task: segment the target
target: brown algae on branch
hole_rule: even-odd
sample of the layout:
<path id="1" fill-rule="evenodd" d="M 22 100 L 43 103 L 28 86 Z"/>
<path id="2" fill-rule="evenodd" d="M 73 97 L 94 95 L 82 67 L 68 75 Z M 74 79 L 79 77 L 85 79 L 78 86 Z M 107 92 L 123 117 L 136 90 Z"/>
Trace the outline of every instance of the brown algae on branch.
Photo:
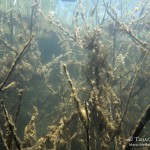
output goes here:
<path id="1" fill-rule="evenodd" d="M 80 118 L 83 123 L 85 128 L 87 127 L 87 118 L 85 109 L 81 106 L 81 101 L 78 97 L 76 93 L 76 91 L 74 87 L 73 86 L 72 80 L 71 79 L 69 75 L 69 73 L 67 69 L 67 65 L 65 63 L 63 66 L 64 72 L 66 76 L 68 82 L 70 86 L 72 92 L 72 96 L 74 100 L 75 105 L 78 112 Z"/>
<path id="2" fill-rule="evenodd" d="M 27 47 L 31 41 L 33 39 L 34 35 L 32 35 L 23 48 L 20 53 L 17 57 L 15 61 L 13 63 L 9 71 L 4 80 L 0 86 L 0 92 L 1 92 L 8 89 L 14 85 L 14 82 L 11 82 L 8 86 L 4 87 L 9 78 L 15 69 L 18 63 L 25 51 Z M 9 129 L 15 142 L 16 147 L 20 150 L 23 148 L 21 148 L 21 144 L 20 140 L 15 131 L 15 126 L 13 122 L 11 121 L 9 116 L 3 99 L 1 99 L 1 106 L 3 110 L 6 121 L 8 124 Z"/>
<path id="3" fill-rule="evenodd" d="M 13 62 L 11 68 L 8 73 L 6 77 L 0 86 L 0 92 L 2 89 L 5 85 L 7 81 L 16 67 L 16 66 L 24 53 L 27 47 L 30 43 L 34 36 L 35 35 L 31 35 L 31 37 L 30 38 L 24 46 L 20 53 L 17 57 L 15 61 Z"/>
<path id="4" fill-rule="evenodd" d="M 124 14 L 125 10 L 124 1 L 118 1 L 115 6 L 112 0 L 107 4 L 98 0 L 94 2 L 91 9 L 91 1 L 87 0 L 86 3 L 82 0 L 77 1 L 76 6 L 72 12 L 73 5 L 67 8 L 59 7 L 55 1 L 51 0 L 51 2 L 34 0 L 25 2 L 21 0 L 13 2 L 15 6 L 5 12 L 0 12 L 1 23 L 0 30 L 1 55 L 0 62 L 1 78 L 0 93 L 5 99 L 0 102 L 4 111 L 0 111 L 1 124 L 0 137 L 0 141 L 2 138 L 2 146 L 6 149 L 44 150 L 48 149 L 59 150 L 96 150 L 103 149 L 107 150 L 111 149 L 122 150 L 126 143 L 126 137 L 128 137 L 133 126 L 137 124 L 141 127 L 141 123 L 144 120 L 138 118 L 142 111 L 149 102 L 149 34 L 149 3 L 144 5 L 140 5 L 131 12 L 127 10 L 129 14 Z M 21 44 L 34 30 L 43 42 L 43 47 L 39 49 L 38 37 L 30 44 L 33 37 L 30 38 L 23 48 L 19 51 Z M 146 126 L 137 130 L 144 133 L 139 135 L 144 137 L 149 134 L 149 130 Z M 61 52 L 56 56 L 56 51 L 57 44 L 62 46 L 58 48 Z M 31 111 L 31 106 L 35 106 L 32 115 L 28 116 Z M 9 0 L 1 5 L 7 5 L 6 10 L 10 1 Z M 16 9 L 20 5 L 27 9 Z M 52 32 L 58 36 L 58 40 L 53 36 Z M 51 36 L 46 41 L 45 35 Z M 6 122 L 6 126 L 3 126 L 2 122 Z M 48 42 L 51 47 L 46 47 Z M 48 4 L 52 4 L 50 10 Z M 52 38 L 53 42 L 49 42 L 50 38 Z M 8 36 L 14 37 L 10 40 Z M 47 62 L 40 59 L 46 60 L 47 55 Z M 12 120 L 9 115 L 12 114 Z M 69 22 L 65 22 L 68 18 Z M 23 60 L 21 56 L 25 56 Z M 135 123 L 140 119 L 139 123 Z M 24 129 L 24 137 L 22 132 Z M 114 140 L 111 140 L 114 135 Z M 7 21 L 7 15 L 9 20 Z M 5 114 L 4 118 L 2 114 Z M 14 129 L 13 131 L 9 127 Z"/>

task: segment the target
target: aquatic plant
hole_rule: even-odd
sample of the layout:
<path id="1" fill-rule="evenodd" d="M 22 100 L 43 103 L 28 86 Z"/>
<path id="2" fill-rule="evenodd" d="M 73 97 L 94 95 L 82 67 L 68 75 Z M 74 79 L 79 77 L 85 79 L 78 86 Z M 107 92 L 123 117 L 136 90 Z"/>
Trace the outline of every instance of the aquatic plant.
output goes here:
<path id="1" fill-rule="evenodd" d="M 149 138 L 148 122 L 150 119 L 149 105 L 150 75 L 149 54 L 150 50 L 149 39 L 149 11 L 150 3 L 146 2 L 141 6 L 142 1 L 132 10 L 127 10 L 128 14 L 123 13 L 127 8 L 123 6 L 124 0 L 117 4 L 112 1 L 95 1 L 90 5 L 86 5 L 84 1 L 80 0 L 75 3 L 76 7 L 71 7 L 73 16 L 65 12 L 59 15 L 62 10 L 57 8 L 57 2 L 50 1 L 51 7 L 47 13 L 44 9 L 49 7 L 44 5 L 49 1 L 41 1 L 35 0 L 24 4 L 24 1 L 12 1 L 7 0 L 6 3 L 2 2 L 3 9 L 0 13 L 1 22 L 0 23 L 0 65 L 0 101 L 1 105 L 0 112 L 0 149 L 25 149 L 44 150 L 42 149 L 65 150 L 77 150 L 123 149 L 131 149 L 136 142 L 137 137 Z M 68 18 L 62 15 L 68 15 L 69 22 L 62 21 L 62 16 Z M 87 4 L 91 4 L 91 0 L 87 0 Z M 27 10 L 22 8 L 27 7 Z"/>

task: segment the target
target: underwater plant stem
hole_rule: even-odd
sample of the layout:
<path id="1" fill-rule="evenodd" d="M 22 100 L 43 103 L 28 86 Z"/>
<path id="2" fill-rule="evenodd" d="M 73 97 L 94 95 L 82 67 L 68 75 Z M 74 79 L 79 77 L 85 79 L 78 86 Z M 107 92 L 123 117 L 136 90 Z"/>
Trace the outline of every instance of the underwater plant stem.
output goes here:
<path id="1" fill-rule="evenodd" d="M 8 80 L 12 73 L 15 69 L 20 59 L 24 53 L 26 49 L 31 41 L 33 39 L 34 35 L 31 35 L 31 36 L 27 42 L 24 46 L 20 53 L 17 57 L 15 61 L 14 60 L 14 64 L 13 62 L 12 65 L 7 75 L 2 83 L 1 85 L 0 83 L 0 93 Z"/>
<path id="2" fill-rule="evenodd" d="M 80 44 L 79 39 L 74 35 L 76 34 L 72 35 L 71 35 L 69 31 L 64 28 L 63 26 L 56 22 L 55 22 L 51 19 L 46 18 L 44 14 L 43 13 L 42 11 L 41 13 L 42 17 L 51 24 L 56 27 L 61 31 L 63 31 L 61 32 L 65 34 L 64 35 L 68 37 L 70 39 L 74 41 L 79 45 L 81 46 L 81 42 Z"/>
<path id="3" fill-rule="evenodd" d="M 115 66 L 116 62 L 115 57 L 116 59 L 116 22 L 115 24 L 113 36 L 113 66 Z"/>
<path id="4" fill-rule="evenodd" d="M 86 129 L 87 139 L 87 150 L 90 150 L 90 137 L 89 128 L 90 130 L 89 124 L 89 120 L 90 122 L 88 110 L 87 100 L 85 100 L 85 110 L 87 117 L 87 125 Z"/>
<path id="5" fill-rule="evenodd" d="M 143 114 L 141 116 L 134 130 L 133 131 L 132 135 L 129 137 L 133 140 L 130 140 L 127 142 L 124 150 L 129 150 L 133 147 L 129 145 L 132 144 L 134 144 L 136 142 L 136 138 L 139 136 L 145 125 L 150 119 L 150 105 L 148 105 L 148 106 L 145 110 Z"/>
<path id="6" fill-rule="evenodd" d="M 3 88 L 8 80 L 12 73 L 15 69 L 20 59 L 24 53 L 27 47 L 33 38 L 34 36 L 33 34 L 24 46 L 20 53 L 17 57 L 15 61 L 13 62 L 11 67 L 3 82 L 2 83 L 1 85 L 0 83 L 0 92 L 4 91 L 3 90 Z M 8 114 L 5 106 L 4 101 L 2 98 L 0 102 L 2 107 L 2 108 L 4 112 L 5 117 L 8 124 L 10 130 L 14 139 L 16 146 L 19 150 L 21 150 L 21 146 L 20 141 L 15 132 L 14 129 L 15 126 L 14 125 L 10 120 L 8 116 Z"/>
<path id="7" fill-rule="evenodd" d="M 7 146 L 5 138 L 4 140 L 3 132 L 0 128 L 0 144 L 2 141 L 2 147 L 0 147 L 4 150 L 9 150 L 8 146 Z"/>
<path id="8" fill-rule="evenodd" d="M 76 111 L 72 113 L 68 119 L 64 118 L 66 117 L 60 119 L 60 124 L 61 125 L 57 126 L 57 128 L 53 134 L 49 134 L 49 133 L 42 138 L 46 139 L 41 141 L 40 142 L 41 138 L 39 139 L 37 143 L 39 144 L 37 145 L 42 147 L 46 142 L 53 141 L 54 145 L 53 143 L 53 150 L 56 150 L 57 148 L 57 143 L 59 138 L 63 132 L 64 129 L 68 127 L 71 122 L 76 118 L 78 117 L 78 112 Z"/>
<path id="9" fill-rule="evenodd" d="M 106 15 L 106 11 L 107 13 L 106 8 L 105 10 L 102 21 L 101 22 L 100 27 L 102 27 L 104 23 Z"/>
<path id="10" fill-rule="evenodd" d="M 107 6 L 104 0 L 103 1 L 104 5 L 108 14 L 116 23 L 117 24 L 121 26 L 122 27 L 123 27 L 124 32 L 128 34 L 127 35 L 131 38 L 134 43 L 140 47 L 145 49 L 149 51 L 150 51 L 149 44 L 146 42 L 144 42 L 140 40 L 135 36 L 132 34 L 132 32 L 125 23 L 121 22 L 120 22 L 116 19 L 115 18 L 109 11 L 108 8 L 108 3 Z"/>
<path id="11" fill-rule="evenodd" d="M 20 89 L 19 94 L 19 103 L 17 109 L 16 116 L 15 114 L 15 119 L 14 123 L 16 124 L 19 114 L 21 106 L 22 100 L 22 95 L 24 91 L 25 90 Z"/>
<path id="12" fill-rule="evenodd" d="M 133 78 L 133 80 L 131 84 L 131 87 L 129 91 L 128 98 L 127 99 L 125 108 L 121 119 L 116 130 L 113 135 L 110 141 L 114 141 L 113 140 L 117 133 L 120 128 L 123 121 L 127 112 L 129 104 L 132 94 L 132 93 L 134 89 L 137 77 L 140 70 L 140 68 L 148 54 L 149 54 L 149 51 L 147 51 L 143 57 L 140 62 L 136 67 L 135 71 L 132 78 Z"/>
<path id="13" fill-rule="evenodd" d="M 81 13 L 81 17 L 83 20 L 86 31 L 87 35 L 89 35 L 89 27 L 88 27 L 86 19 L 83 5 L 82 0 L 79 0 L 79 4 L 81 12 L 79 13 Z"/>
<path id="14" fill-rule="evenodd" d="M 15 130 L 15 126 L 12 121 L 11 122 L 7 111 L 5 106 L 4 101 L 2 98 L 0 101 L 4 114 L 6 121 L 8 124 L 9 129 L 12 134 L 12 136 L 14 140 L 15 144 L 18 149 L 19 150 L 21 150 L 21 143 L 19 137 L 16 135 Z"/>
<path id="15" fill-rule="evenodd" d="M 24 26 L 22 15 L 20 9 L 18 9 L 18 17 L 19 17 L 20 23 L 22 27 L 24 35 L 27 35 L 27 33 L 25 27 Z M 27 14 L 29 14 L 27 13 Z M 18 2 L 18 1 L 17 1 Z M 27 16 L 28 16 L 28 15 Z"/>
<path id="16" fill-rule="evenodd" d="M 11 39 L 11 47 L 13 44 L 13 11 L 12 4 L 12 0 L 10 0 L 10 25 Z"/>
<path id="17" fill-rule="evenodd" d="M 18 53 L 15 49 L 10 46 L 5 42 L 1 40 L 0 39 L 0 43 L 1 43 L 7 48 L 15 52 L 15 54 L 19 54 Z"/>
<path id="18" fill-rule="evenodd" d="M 81 122 L 82 121 L 85 128 L 86 130 L 87 126 L 87 116 L 83 113 L 86 113 L 84 109 L 82 108 L 80 99 L 79 99 L 77 95 L 74 87 L 73 86 L 72 81 L 70 77 L 69 72 L 68 72 L 66 64 L 64 64 L 63 67 L 64 72 L 67 78 L 69 84 L 71 88 L 72 94 L 74 101 L 74 102 L 76 106 L 76 108 L 78 112 Z"/>
<path id="19" fill-rule="evenodd" d="M 31 15 L 30 24 L 30 36 L 32 33 L 33 23 L 33 19 L 34 7 L 32 7 Z"/>

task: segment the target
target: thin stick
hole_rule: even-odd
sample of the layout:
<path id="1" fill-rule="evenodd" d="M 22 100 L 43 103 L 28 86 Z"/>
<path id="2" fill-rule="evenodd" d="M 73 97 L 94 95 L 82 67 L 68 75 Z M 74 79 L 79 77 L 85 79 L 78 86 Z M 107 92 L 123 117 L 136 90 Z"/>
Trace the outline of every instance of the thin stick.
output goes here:
<path id="1" fill-rule="evenodd" d="M 116 61 L 116 57 L 115 59 L 116 55 L 116 22 L 115 24 L 113 34 L 113 65 L 115 68 Z"/>
<path id="2" fill-rule="evenodd" d="M 12 65 L 7 75 L 2 84 L 0 84 L 0 92 L 1 92 L 6 83 L 14 70 L 16 67 L 16 66 L 18 63 L 21 57 L 28 46 L 32 39 L 33 39 L 34 35 L 31 35 L 30 39 L 29 39 L 23 48 L 20 53 L 17 57 L 13 64 Z"/>
<path id="3" fill-rule="evenodd" d="M 11 39 L 11 47 L 13 44 L 13 13 L 12 0 L 10 0 L 10 25 Z"/>
<path id="4" fill-rule="evenodd" d="M 87 150 L 90 150 L 90 138 L 89 127 L 90 129 L 89 124 L 90 121 L 89 116 L 87 103 L 87 100 L 85 100 L 85 109 L 87 117 L 87 125 L 86 129 L 87 139 Z"/>
<path id="5" fill-rule="evenodd" d="M 86 130 L 87 126 L 87 116 L 84 115 L 85 111 L 82 107 L 81 105 L 81 101 L 78 97 L 76 93 L 76 91 L 74 87 L 73 88 L 73 84 L 68 71 L 67 68 L 66 64 L 64 64 L 63 67 L 64 72 L 66 76 L 68 82 L 70 86 L 72 93 L 72 94 L 76 108 L 78 112 L 80 119 L 82 122 Z"/>
<path id="6" fill-rule="evenodd" d="M 32 7 L 31 15 L 30 22 L 30 36 L 32 34 L 33 22 L 33 17 L 34 11 L 34 7 Z"/>
<path id="7" fill-rule="evenodd" d="M 14 123 L 16 124 L 19 114 L 21 106 L 22 101 L 22 97 L 24 90 L 25 89 L 20 89 L 18 90 L 19 94 L 19 103 L 17 109 L 16 116 L 15 114 L 15 119 Z"/>
<path id="8" fill-rule="evenodd" d="M 0 147 L 4 150 L 9 150 L 8 146 L 7 146 L 5 138 L 4 140 L 3 132 L 0 128 L 0 142 L 2 142 L 2 146 L 1 144 L 2 147 Z"/>
<path id="9" fill-rule="evenodd" d="M 21 143 L 19 137 L 16 135 L 15 130 L 15 124 L 14 126 L 13 122 L 11 122 L 7 111 L 4 103 L 4 102 L 3 98 L 1 101 L 0 99 L 1 106 L 2 106 L 6 121 L 8 124 L 9 130 L 11 131 L 13 139 L 14 139 L 16 147 L 20 150 L 21 150 Z"/>
<path id="10" fill-rule="evenodd" d="M 10 46 L 5 42 L 1 40 L 0 39 L 0 43 L 1 43 L 6 47 L 11 50 L 15 52 L 15 54 L 19 54 L 18 53 L 15 49 Z"/>

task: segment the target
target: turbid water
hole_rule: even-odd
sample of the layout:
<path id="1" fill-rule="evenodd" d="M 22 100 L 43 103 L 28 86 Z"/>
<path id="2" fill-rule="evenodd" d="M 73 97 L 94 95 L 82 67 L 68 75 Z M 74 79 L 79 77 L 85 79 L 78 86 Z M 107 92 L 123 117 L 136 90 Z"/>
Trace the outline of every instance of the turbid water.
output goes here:
<path id="1" fill-rule="evenodd" d="M 150 148 L 150 91 L 150 6 L 149 0 L 57 0 L 35 0 L 31 1 L 27 0 L 1 0 L 0 3 L 0 150 L 104 150 L 149 150 Z"/>

